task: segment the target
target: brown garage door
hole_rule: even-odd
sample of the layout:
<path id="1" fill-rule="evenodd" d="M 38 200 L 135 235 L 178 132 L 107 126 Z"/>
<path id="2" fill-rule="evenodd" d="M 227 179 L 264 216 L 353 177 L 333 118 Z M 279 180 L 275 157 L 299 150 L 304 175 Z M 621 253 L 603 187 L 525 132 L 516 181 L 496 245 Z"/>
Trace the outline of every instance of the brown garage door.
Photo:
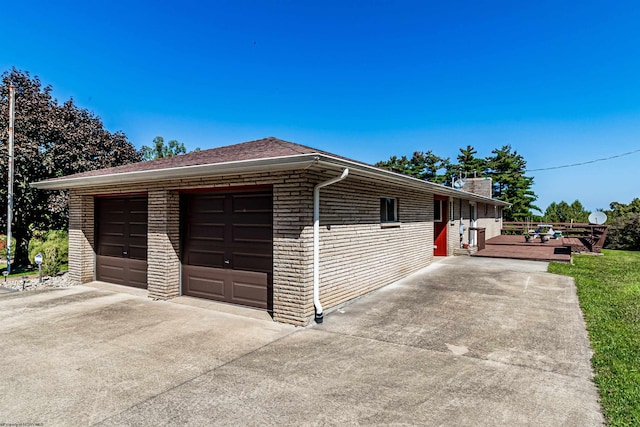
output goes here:
<path id="1" fill-rule="evenodd" d="M 257 192 L 215 193 L 183 195 L 183 233 L 182 282 L 183 294 L 249 306 L 270 309 L 272 281 L 272 191 Z"/>
<path id="2" fill-rule="evenodd" d="M 95 205 L 96 213 L 97 235 L 96 280 L 147 289 L 147 197 L 126 197 L 122 198 L 97 198 Z"/>

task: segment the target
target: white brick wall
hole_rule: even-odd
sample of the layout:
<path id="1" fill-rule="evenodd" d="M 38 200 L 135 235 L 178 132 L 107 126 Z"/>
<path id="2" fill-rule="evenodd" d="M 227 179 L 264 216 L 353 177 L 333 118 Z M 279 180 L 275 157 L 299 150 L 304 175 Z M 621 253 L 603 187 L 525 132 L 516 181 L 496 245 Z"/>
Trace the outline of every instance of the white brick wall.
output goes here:
<path id="1" fill-rule="evenodd" d="M 273 317 L 277 321 L 300 325 L 305 324 L 313 315 L 313 190 L 314 185 L 338 174 L 310 170 L 169 180 L 70 191 L 70 276 L 75 282 L 86 283 L 94 278 L 94 195 L 138 193 L 147 193 L 149 202 L 148 233 L 148 284 L 150 297 L 164 299 L 179 295 L 180 258 L 179 191 L 186 189 L 220 189 L 232 191 L 234 187 L 270 186 L 273 191 Z M 345 180 L 321 190 L 320 277 L 321 300 L 325 310 L 397 280 L 429 264 L 433 258 L 433 195 L 406 189 L 401 186 L 368 181 L 354 176 L 350 176 Z M 397 198 L 400 223 L 394 227 L 380 226 L 380 200 L 383 196 Z M 458 245 L 458 220 L 449 221 L 448 242 L 450 255 Z M 487 237 L 499 229 L 499 223 L 492 218 L 479 220 L 479 226 L 487 226 Z M 468 225 L 468 202 L 463 201 L 463 215 Z M 455 219 L 459 214 L 459 200 L 455 199 Z"/>
<path id="2" fill-rule="evenodd" d="M 147 278 L 149 298 L 166 299 L 180 295 L 180 261 L 179 257 L 180 243 L 179 193 L 174 190 L 153 190 L 148 192 L 148 240 L 147 259 L 148 269 Z"/>
<path id="3" fill-rule="evenodd" d="M 95 261 L 94 240 L 94 201 L 93 197 L 79 194 L 74 191 L 70 191 L 69 198 L 69 276 L 72 281 L 79 284 L 91 282 L 94 278 L 94 265 Z"/>
<path id="4" fill-rule="evenodd" d="M 393 282 L 429 264 L 433 258 L 433 196 L 381 183 L 372 184 L 358 178 L 348 177 L 347 179 L 321 190 L 320 243 L 320 282 L 321 302 L 326 309 Z M 380 224 L 380 199 L 386 197 L 397 198 L 399 223 L 397 227 L 385 227 Z M 333 176 L 327 175 L 316 181 L 323 181 Z M 308 314 L 313 314 L 313 308 L 310 304 Z"/>

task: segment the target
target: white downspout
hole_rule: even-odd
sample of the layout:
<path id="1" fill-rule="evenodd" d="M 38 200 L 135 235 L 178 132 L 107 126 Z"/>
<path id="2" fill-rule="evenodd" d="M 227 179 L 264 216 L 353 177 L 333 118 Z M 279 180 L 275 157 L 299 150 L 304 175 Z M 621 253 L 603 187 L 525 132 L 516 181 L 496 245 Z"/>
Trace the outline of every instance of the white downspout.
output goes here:
<path id="1" fill-rule="evenodd" d="M 313 301 L 315 309 L 315 319 L 316 323 L 323 323 L 323 309 L 320 302 L 319 289 L 319 231 L 320 209 L 320 189 L 345 179 L 349 173 L 349 169 L 345 168 L 340 176 L 339 176 L 318 184 L 314 188 L 314 199 L 313 214 L 314 218 L 313 231 Z"/>

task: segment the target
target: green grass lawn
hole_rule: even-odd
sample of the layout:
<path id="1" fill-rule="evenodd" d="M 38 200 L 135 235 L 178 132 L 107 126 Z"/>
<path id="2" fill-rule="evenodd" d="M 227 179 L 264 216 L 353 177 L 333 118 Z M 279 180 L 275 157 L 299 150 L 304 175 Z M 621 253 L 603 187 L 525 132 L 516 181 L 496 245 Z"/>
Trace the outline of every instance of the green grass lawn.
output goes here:
<path id="1" fill-rule="evenodd" d="M 549 272 L 574 277 L 581 306 L 586 322 L 593 351 L 592 365 L 595 372 L 595 381 L 599 389 L 603 409 L 609 426 L 640 426 L 640 252 L 603 250 L 604 256 L 574 256 L 574 265 L 550 263 Z"/>

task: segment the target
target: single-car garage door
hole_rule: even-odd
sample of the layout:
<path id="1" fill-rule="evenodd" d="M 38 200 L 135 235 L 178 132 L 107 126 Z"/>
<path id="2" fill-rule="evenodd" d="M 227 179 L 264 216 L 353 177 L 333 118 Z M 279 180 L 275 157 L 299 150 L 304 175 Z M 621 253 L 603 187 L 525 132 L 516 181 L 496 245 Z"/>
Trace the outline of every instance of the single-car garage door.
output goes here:
<path id="1" fill-rule="evenodd" d="M 271 308 L 269 304 L 272 284 L 273 247 L 272 226 L 272 191 L 192 194 L 184 194 L 182 200 L 183 217 L 182 284 L 183 294 L 238 304 L 262 308 Z"/>
<path id="2" fill-rule="evenodd" d="M 95 204 L 97 231 L 96 280 L 141 288 L 147 288 L 147 197 L 107 197 L 105 198 L 96 198 Z"/>

